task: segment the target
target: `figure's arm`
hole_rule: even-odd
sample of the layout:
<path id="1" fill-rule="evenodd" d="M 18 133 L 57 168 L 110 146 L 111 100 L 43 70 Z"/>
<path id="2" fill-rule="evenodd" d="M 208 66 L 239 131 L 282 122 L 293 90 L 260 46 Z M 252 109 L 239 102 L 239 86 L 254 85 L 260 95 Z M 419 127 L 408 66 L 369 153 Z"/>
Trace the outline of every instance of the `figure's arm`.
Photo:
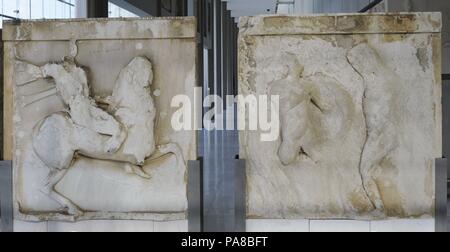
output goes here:
<path id="1" fill-rule="evenodd" d="M 96 132 L 103 135 L 110 136 L 110 140 L 106 144 L 104 148 L 106 152 L 112 153 L 117 151 L 123 143 L 126 137 L 126 132 L 123 126 L 112 116 L 97 106 L 93 100 L 89 96 L 87 81 L 83 71 L 79 68 L 69 66 L 69 70 L 73 70 L 69 73 L 62 65 L 56 64 L 48 64 L 41 68 L 44 76 L 47 77 L 51 77 L 55 80 L 57 88 L 63 99 L 69 107 L 72 120 L 77 125 L 83 126 Z"/>
<path id="2" fill-rule="evenodd" d="M 42 72 L 43 77 L 47 78 L 49 77 L 54 79 L 57 89 L 62 98 L 67 105 L 69 105 L 70 101 L 75 97 L 82 95 L 84 95 L 84 88 L 82 84 L 77 80 L 68 72 L 66 70 L 62 65 L 58 64 L 47 64 L 40 68 Z"/>

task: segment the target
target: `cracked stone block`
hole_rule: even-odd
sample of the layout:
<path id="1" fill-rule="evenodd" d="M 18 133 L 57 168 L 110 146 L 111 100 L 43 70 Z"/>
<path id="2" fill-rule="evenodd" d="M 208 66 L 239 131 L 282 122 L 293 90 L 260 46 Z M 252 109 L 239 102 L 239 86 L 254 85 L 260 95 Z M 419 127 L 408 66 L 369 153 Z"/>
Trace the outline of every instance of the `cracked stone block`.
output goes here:
<path id="1" fill-rule="evenodd" d="M 247 213 L 249 219 L 351 219 L 366 220 L 392 218 L 414 218 L 434 215 L 434 160 L 442 156 L 441 59 L 441 13 L 407 13 L 401 14 L 371 14 L 296 16 L 263 16 L 242 18 L 240 22 L 239 51 L 239 94 L 244 95 L 266 95 L 279 98 L 279 110 L 272 110 L 272 119 L 279 118 L 280 128 L 279 137 L 274 141 L 262 141 L 263 129 L 253 130 L 247 129 L 240 133 L 240 157 L 247 160 Z M 251 117 L 247 114 L 242 119 L 249 125 Z"/>
<path id="2" fill-rule="evenodd" d="M 187 95 L 193 102 L 196 83 L 196 18 L 142 18 L 144 19 L 23 21 L 19 24 L 6 21 L 3 31 L 5 54 L 5 137 L 4 152 L 6 160 L 13 160 L 15 218 L 26 221 L 136 220 L 160 221 L 185 221 L 187 216 L 187 161 L 197 159 L 197 140 L 195 131 L 175 131 L 171 126 L 171 119 L 177 108 L 171 108 L 172 98 L 177 95 Z"/>

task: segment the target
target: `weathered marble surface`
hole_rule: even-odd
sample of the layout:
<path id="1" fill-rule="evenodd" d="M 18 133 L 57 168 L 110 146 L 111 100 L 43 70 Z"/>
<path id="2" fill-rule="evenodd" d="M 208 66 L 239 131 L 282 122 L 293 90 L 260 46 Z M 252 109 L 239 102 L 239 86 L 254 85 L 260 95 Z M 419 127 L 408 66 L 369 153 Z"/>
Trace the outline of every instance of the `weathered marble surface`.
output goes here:
<path id="1" fill-rule="evenodd" d="M 174 95 L 187 94 L 193 99 L 196 82 L 196 23 L 194 18 L 135 19 L 48 21 L 24 21 L 18 26 L 11 23 L 4 24 L 5 58 L 5 130 L 7 137 L 5 141 L 5 158 L 14 160 L 15 206 L 16 218 L 27 220 L 66 220 L 114 219 L 181 220 L 186 218 L 187 205 L 186 162 L 197 158 L 196 147 L 196 131 L 175 132 L 171 126 L 171 116 L 176 110 L 169 105 Z"/>
<path id="2" fill-rule="evenodd" d="M 342 218 L 363 219 L 404 218 L 434 215 L 434 159 L 442 156 L 441 131 L 441 15 L 437 13 L 394 14 L 295 16 L 266 16 L 242 18 L 240 25 L 239 52 L 239 90 L 241 95 L 279 95 L 281 131 L 279 140 L 274 142 L 260 142 L 261 131 L 243 131 L 240 136 L 240 156 L 247 160 L 248 200 L 248 217 L 259 219 L 338 219 Z"/>

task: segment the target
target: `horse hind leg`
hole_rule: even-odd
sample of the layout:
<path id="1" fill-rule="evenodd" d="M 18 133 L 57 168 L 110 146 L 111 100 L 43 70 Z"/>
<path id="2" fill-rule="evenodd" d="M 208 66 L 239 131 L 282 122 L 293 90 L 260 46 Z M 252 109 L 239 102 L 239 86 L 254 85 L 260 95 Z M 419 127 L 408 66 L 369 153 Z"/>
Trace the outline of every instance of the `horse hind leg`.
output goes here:
<path id="1" fill-rule="evenodd" d="M 68 114 L 64 113 L 56 113 L 44 119 L 36 125 L 33 131 L 33 148 L 36 155 L 50 170 L 49 174 L 45 182 L 45 186 L 40 190 L 45 194 L 60 204 L 72 216 L 77 217 L 83 214 L 81 210 L 72 202 L 67 198 L 60 194 L 55 190 L 55 186 L 59 183 L 66 174 L 73 161 L 74 155 L 74 146 L 72 146 L 72 135 L 67 133 L 73 131 L 74 126 L 70 119 Z M 53 145 L 49 145 L 49 143 L 54 143 Z"/>

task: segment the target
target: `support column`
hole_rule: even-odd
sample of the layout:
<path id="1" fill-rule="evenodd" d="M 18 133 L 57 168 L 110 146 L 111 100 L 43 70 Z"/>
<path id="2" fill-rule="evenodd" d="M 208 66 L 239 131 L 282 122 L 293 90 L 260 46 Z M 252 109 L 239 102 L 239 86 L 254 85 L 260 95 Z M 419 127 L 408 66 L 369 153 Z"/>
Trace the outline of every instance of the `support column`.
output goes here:
<path id="1" fill-rule="evenodd" d="M 447 171 L 448 167 L 447 163 L 447 159 L 437 159 L 435 164 L 436 170 L 436 182 L 435 186 L 436 186 L 435 190 L 436 194 L 436 207 L 435 220 L 436 226 L 435 228 L 436 232 L 447 232 L 448 230 L 447 225 L 448 221 L 447 200 Z"/>
<path id="2" fill-rule="evenodd" d="M 109 13 L 108 10 L 108 0 L 87 0 L 87 17 L 90 18 L 107 18 Z"/>
<path id="3" fill-rule="evenodd" d="M 227 76 L 226 91 L 226 95 L 232 95 L 232 78 L 233 80 L 232 71 L 233 64 L 232 61 L 232 57 L 231 55 L 233 54 L 232 47 L 232 38 L 233 40 L 232 31 L 232 24 L 231 11 L 227 10 L 226 13 L 227 20 L 226 24 L 227 28 L 226 33 L 227 31 L 227 37 L 226 41 L 227 47 L 227 56 L 226 54 L 227 67 L 226 72 Z"/>
<path id="4" fill-rule="evenodd" d="M 213 12 L 214 14 L 213 21 L 214 19 L 214 36 L 213 40 L 214 48 L 214 88 L 213 93 L 220 96 L 222 95 L 222 75 L 221 77 L 222 68 L 222 21 L 221 23 L 222 17 L 222 4 L 221 0 L 214 0 Z"/>
<path id="5" fill-rule="evenodd" d="M 228 47 L 228 38 L 229 34 L 228 29 L 227 3 L 228 2 L 222 2 L 221 15 L 221 32 L 222 36 L 221 41 L 221 56 L 222 54 L 221 63 L 221 73 L 220 71 L 221 79 L 221 96 L 224 100 L 227 93 L 228 77 L 227 73 L 228 69 L 228 52 L 229 54 Z M 224 109 L 226 108 L 225 101 L 224 103 Z"/>
<path id="6" fill-rule="evenodd" d="M 214 0 L 202 0 L 201 3 L 203 6 L 203 15 L 204 17 L 202 22 L 204 54 L 204 86 L 205 90 L 204 91 L 205 95 L 209 95 L 209 94 L 213 93 L 215 84 L 214 73 L 214 41 Z"/>
<path id="7" fill-rule="evenodd" d="M 1 217 L 0 228 L 1 232 L 13 232 L 13 188 L 12 161 L 0 161 L 0 209 Z"/>
<path id="8" fill-rule="evenodd" d="M 198 44 L 197 51 L 197 63 L 198 67 L 197 72 L 198 86 L 203 87 L 204 81 L 204 51 L 203 53 L 204 47 L 204 27 L 203 23 L 205 22 L 204 17 L 203 5 L 202 0 L 188 0 L 186 4 L 187 4 L 187 11 L 186 16 L 195 16 L 197 19 L 197 46 Z"/>

